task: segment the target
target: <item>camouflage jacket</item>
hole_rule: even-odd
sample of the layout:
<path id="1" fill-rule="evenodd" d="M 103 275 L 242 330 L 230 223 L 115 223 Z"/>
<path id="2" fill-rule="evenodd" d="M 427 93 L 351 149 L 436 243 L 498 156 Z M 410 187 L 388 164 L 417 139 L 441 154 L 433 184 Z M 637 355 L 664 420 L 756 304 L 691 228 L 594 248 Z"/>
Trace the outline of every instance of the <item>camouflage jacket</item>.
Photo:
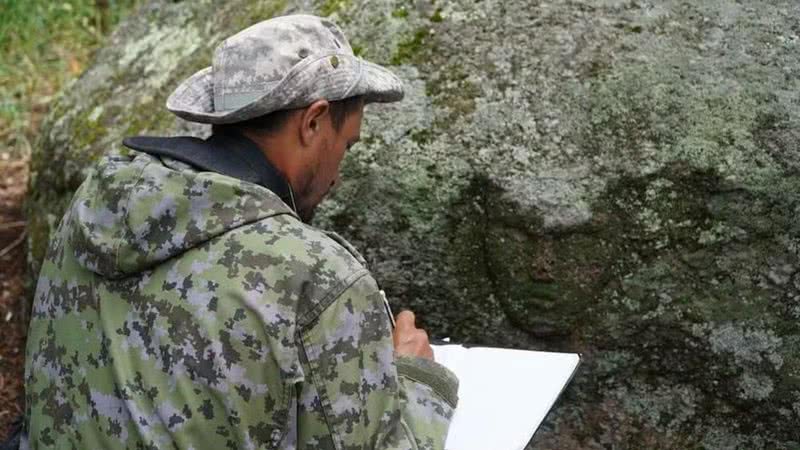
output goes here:
<path id="1" fill-rule="evenodd" d="M 390 321 L 375 281 L 364 266 L 363 259 L 342 240 L 304 224 L 274 193 L 258 185 L 215 173 L 197 171 L 178 161 L 135 152 L 104 157 L 78 190 L 49 247 L 36 290 L 28 339 L 26 373 L 26 431 L 29 439 L 22 447 L 86 449 L 367 449 L 442 449 L 456 399 L 457 379 L 443 367 L 432 361 L 393 355 Z"/>

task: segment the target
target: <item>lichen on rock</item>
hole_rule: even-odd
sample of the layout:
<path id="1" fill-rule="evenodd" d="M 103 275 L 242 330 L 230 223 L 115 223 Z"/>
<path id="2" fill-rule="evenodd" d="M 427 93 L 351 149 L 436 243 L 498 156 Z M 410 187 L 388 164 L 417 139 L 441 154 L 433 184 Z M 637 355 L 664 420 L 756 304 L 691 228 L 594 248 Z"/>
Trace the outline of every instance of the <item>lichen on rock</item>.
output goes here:
<path id="1" fill-rule="evenodd" d="M 432 335 L 480 344 L 581 352 L 585 359 L 577 376 L 528 448 L 792 449 L 800 447 L 800 221 L 800 105 L 799 3 L 795 2 L 587 0 L 543 2 L 484 0 L 217 1 L 177 2 L 154 0 L 118 30 L 87 72 L 64 92 L 47 118 L 34 156 L 29 209 L 31 261 L 35 271 L 62 211 L 93 161 L 103 152 L 118 148 L 122 137 L 135 133 L 204 134 L 209 130 L 180 121 L 163 109 L 165 98 L 181 79 L 209 64 L 213 47 L 225 36 L 274 13 L 325 12 L 342 25 L 359 55 L 391 67 L 406 80 L 406 100 L 397 104 L 368 106 L 361 143 L 346 156 L 341 185 L 321 209 L 319 225 L 336 229 L 360 248 L 395 307 L 412 307 Z"/>

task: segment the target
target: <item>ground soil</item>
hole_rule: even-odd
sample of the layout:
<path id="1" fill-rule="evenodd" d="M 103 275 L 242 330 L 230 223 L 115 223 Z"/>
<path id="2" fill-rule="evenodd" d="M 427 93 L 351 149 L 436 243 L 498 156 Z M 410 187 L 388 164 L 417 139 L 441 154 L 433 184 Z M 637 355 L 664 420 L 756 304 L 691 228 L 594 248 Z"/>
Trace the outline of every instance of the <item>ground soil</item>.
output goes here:
<path id="1" fill-rule="evenodd" d="M 6 153 L 0 153 L 0 443 L 5 439 L 13 423 L 22 413 L 24 404 L 23 379 L 26 321 L 22 316 L 23 306 L 26 300 L 25 279 L 26 256 L 25 251 L 25 224 L 22 206 L 28 185 L 28 158 L 14 158 Z"/>

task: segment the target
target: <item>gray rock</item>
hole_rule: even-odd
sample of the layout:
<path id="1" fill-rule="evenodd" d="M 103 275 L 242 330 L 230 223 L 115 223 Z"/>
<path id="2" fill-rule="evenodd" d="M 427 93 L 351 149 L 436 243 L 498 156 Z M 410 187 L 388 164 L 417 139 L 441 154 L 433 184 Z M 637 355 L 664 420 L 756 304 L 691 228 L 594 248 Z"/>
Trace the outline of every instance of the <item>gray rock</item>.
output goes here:
<path id="1" fill-rule="evenodd" d="M 701 2 L 605 0 L 534 2 L 523 1 L 343 0 L 316 2 L 209 0 L 192 2 L 153 1 L 119 28 L 87 72 L 64 92 L 47 119 L 34 157 L 29 206 L 31 263 L 36 271 L 53 228 L 88 167 L 102 152 L 118 147 L 122 136 L 139 133 L 208 133 L 178 121 L 162 108 L 167 95 L 180 80 L 209 63 L 212 49 L 224 36 L 277 12 L 308 11 L 329 14 L 343 26 L 359 54 L 393 66 L 408 81 L 408 98 L 400 104 L 368 107 L 362 143 L 349 154 L 343 168 L 343 183 L 322 209 L 320 225 L 334 228 L 361 248 L 396 308 L 414 308 L 432 335 L 480 344 L 583 353 L 585 364 L 529 448 L 620 449 L 787 449 L 800 447 L 800 197 L 800 4 L 793 0 L 742 2 L 719 0 Z"/>

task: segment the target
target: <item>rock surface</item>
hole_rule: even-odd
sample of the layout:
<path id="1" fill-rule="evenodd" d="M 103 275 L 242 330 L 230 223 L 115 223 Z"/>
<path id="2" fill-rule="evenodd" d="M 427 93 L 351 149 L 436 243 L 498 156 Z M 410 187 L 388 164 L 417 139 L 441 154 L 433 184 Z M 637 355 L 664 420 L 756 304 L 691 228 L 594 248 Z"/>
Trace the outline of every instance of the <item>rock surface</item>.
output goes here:
<path id="1" fill-rule="evenodd" d="M 407 98 L 400 105 L 369 106 L 362 141 L 345 160 L 342 185 L 322 209 L 319 224 L 336 229 L 361 248 L 396 308 L 413 307 L 433 335 L 482 344 L 583 352 L 581 371 L 529 446 L 544 449 L 791 449 L 800 447 L 800 185 L 800 4 L 794 0 L 759 1 L 513 0 L 350 0 L 304 1 L 153 1 L 120 27 L 87 72 L 58 99 L 44 127 L 34 159 L 29 204 L 31 263 L 36 271 L 50 233 L 93 160 L 132 133 L 207 133 L 173 117 L 163 107 L 166 97 L 182 78 L 209 64 L 213 47 L 225 36 L 273 14 L 304 11 L 329 15 L 345 28 L 358 54 L 393 67 L 407 82 Z"/>

